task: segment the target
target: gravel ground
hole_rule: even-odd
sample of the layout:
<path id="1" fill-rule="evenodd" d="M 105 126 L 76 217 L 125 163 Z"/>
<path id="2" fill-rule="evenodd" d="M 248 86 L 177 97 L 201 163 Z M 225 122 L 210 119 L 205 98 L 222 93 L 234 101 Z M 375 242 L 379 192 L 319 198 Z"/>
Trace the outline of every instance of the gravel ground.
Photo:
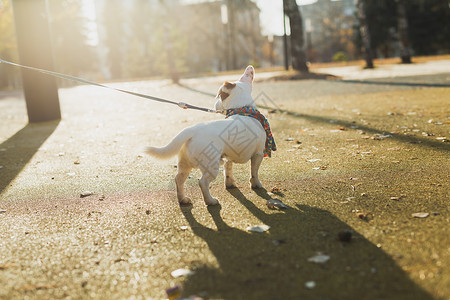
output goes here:
<path id="1" fill-rule="evenodd" d="M 168 287 L 180 286 L 184 296 L 196 295 L 208 299 L 450 299 L 450 242 L 448 232 L 449 167 L 450 73 L 417 73 L 411 78 L 400 72 L 393 78 L 343 78 L 348 80 L 263 81 L 255 83 L 253 95 L 260 107 L 278 107 L 281 111 L 263 110 L 269 118 L 278 148 L 272 158 L 264 160 L 260 173 L 265 190 L 253 191 L 248 185 L 249 164 L 234 167 L 238 189 L 225 190 L 221 173 L 211 187 L 211 193 L 219 198 L 221 206 L 205 207 L 197 183 L 200 173 L 194 170 L 186 183 L 187 193 L 193 200 L 193 206 L 181 207 L 177 204 L 174 183 L 176 158 L 161 162 L 142 154 L 146 145 L 164 145 L 181 129 L 199 122 L 220 119 L 221 116 L 185 110 L 89 86 L 59 89 L 63 119 L 59 122 L 27 124 L 25 105 L 21 95 L 0 93 L 0 299 L 165 299 Z M 184 80 L 181 86 L 165 81 L 148 81 L 114 84 L 121 88 L 210 107 L 222 78 Z M 280 210 L 267 208 L 266 199 L 281 199 L 289 208 Z M 262 233 L 248 232 L 247 227 L 262 224 L 270 226 L 268 231 Z M 176 278 L 170 273 L 178 269 L 190 270 L 188 274 Z"/>

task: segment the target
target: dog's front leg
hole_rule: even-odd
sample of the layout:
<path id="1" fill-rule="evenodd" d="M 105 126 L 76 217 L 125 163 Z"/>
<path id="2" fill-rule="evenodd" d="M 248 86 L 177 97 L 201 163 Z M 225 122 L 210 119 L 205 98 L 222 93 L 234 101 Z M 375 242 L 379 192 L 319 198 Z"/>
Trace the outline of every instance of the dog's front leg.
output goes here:
<path id="1" fill-rule="evenodd" d="M 259 179 L 258 176 L 258 171 L 261 164 L 263 160 L 263 155 L 261 154 L 256 154 L 252 156 L 251 161 L 251 176 L 250 180 L 251 188 L 254 189 L 258 188 L 262 188 L 262 184 Z"/>
<path id="2" fill-rule="evenodd" d="M 237 187 L 232 171 L 232 162 L 227 160 L 225 163 L 224 168 L 225 185 L 226 189 L 236 188 Z"/>

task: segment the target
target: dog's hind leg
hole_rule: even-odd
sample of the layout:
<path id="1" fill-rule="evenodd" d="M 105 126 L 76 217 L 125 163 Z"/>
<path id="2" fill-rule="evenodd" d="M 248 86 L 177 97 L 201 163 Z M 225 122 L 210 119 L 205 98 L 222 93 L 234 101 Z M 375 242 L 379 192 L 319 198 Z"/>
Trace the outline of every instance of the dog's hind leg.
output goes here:
<path id="1" fill-rule="evenodd" d="M 263 160 L 263 155 L 261 154 L 255 154 L 251 159 L 251 176 L 250 180 L 251 188 L 254 189 L 258 188 L 262 188 L 262 184 L 259 179 L 258 176 L 258 171 L 261 164 Z"/>
<path id="2" fill-rule="evenodd" d="M 219 165 L 217 162 L 217 166 L 211 167 L 207 169 L 201 169 L 202 173 L 202 177 L 199 181 L 199 185 L 201 189 L 204 199 L 206 205 L 216 205 L 219 203 L 217 199 L 212 197 L 209 190 L 209 186 L 211 182 L 212 181 L 217 177 L 219 169 Z"/>
<path id="3" fill-rule="evenodd" d="M 225 185 L 226 189 L 236 188 L 237 187 L 232 171 L 232 162 L 227 160 L 225 163 L 224 168 Z"/>
<path id="4" fill-rule="evenodd" d="M 175 178 L 176 185 L 177 191 L 177 197 L 180 204 L 189 204 L 191 203 L 191 199 L 185 196 L 184 189 L 184 184 L 189 175 L 192 168 L 185 162 L 181 160 L 178 163 L 178 172 Z"/>

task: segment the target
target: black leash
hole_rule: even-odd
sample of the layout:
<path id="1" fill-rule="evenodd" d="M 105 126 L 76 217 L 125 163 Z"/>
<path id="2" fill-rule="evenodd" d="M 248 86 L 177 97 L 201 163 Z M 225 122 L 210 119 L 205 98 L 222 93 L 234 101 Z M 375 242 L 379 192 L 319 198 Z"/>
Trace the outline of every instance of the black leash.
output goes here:
<path id="1" fill-rule="evenodd" d="M 0 59 L 0 63 L 4 63 L 13 66 L 34 71 L 53 76 L 82 83 L 101 87 L 113 90 L 135 96 L 159 102 L 172 104 L 184 109 L 193 109 L 213 113 L 223 113 L 223 111 L 217 111 L 213 109 L 210 109 L 196 106 L 182 102 L 177 102 L 161 98 L 143 94 L 129 91 L 108 86 L 76 77 L 60 73 L 28 66 L 23 65 L 15 63 Z"/>

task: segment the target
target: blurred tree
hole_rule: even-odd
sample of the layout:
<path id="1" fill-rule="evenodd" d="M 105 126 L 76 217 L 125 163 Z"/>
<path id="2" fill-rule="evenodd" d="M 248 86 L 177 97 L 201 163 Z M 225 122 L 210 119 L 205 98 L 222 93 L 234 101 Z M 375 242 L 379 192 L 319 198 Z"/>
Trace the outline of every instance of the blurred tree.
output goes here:
<path id="1" fill-rule="evenodd" d="M 55 64 L 55 68 L 60 72 L 70 74 L 76 76 L 95 71 L 96 67 L 96 57 L 94 49 L 88 42 L 88 31 L 86 18 L 82 12 L 82 4 L 81 0 L 48 0 L 48 5 L 51 19 L 50 21 Z"/>
<path id="2" fill-rule="evenodd" d="M 372 49 L 372 53 L 373 57 L 389 57 L 395 54 L 398 47 L 396 43 L 398 38 L 397 31 L 398 20 L 397 17 L 397 6 L 395 1 L 387 0 L 365 0 L 365 8 L 366 20 L 369 28 L 376 28 L 376 30 L 371 30 L 370 35 L 370 41 Z"/>
<path id="3" fill-rule="evenodd" d="M 125 56 L 125 63 L 123 66 L 123 74 L 125 78 L 148 77 L 157 74 L 157 71 L 155 67 L 156 51 L 158 41 L 155 40 L 155 34 L 152 33 L 158 25 L 155 19 L 158 17 L 156 13 L 158 9 L 157 5 L 147 0 L 139 0 L 132 2 L 128 2 L 132 5 L 127 20 L 130 29 L 127 33 L 127 48 Z"/>
<path id="4" fill-rule="evenodd" d="M 0 3 L 0 57 L 5 60 L 16 61 L 18 60 L 17 50 L 17 46 L 14 29 L 14 25 L 13 18 L 10 1 L 4 1 Z M 19 77 L 19 73 L 17 69 L 5 66 L 4 64 L 0 64 L 0 88 L 11 87 L 14 83 Z"/>
<path id="5" fill-rule="evenodd" d="M 367 23 L 365 7 L 365 0 L 357 0 L 356 5 L 357 3 L 357 11 L 359 22 L 359 26 L 362 39 L 365 57 L 366 64 L 365 68 L 374 68 L 373 62 L 373 58 L 371 44 L 370 34 L 369 27 Z"/>
<path id="6" fill-rule="evenodd" d="M 402 63 L 411 63 L 411 52 L 409 47 L 408 28 L 408 22 L 406 14 L 405 4 L 405 0 L 396 0 L 397 6 L 397 15 L 398 27 L 397 25 L 398 32 L 398 36 L 400 44 L 400 54 Z"/>
<path id="7" fill-rule="evenodd" d="M 429 55 L 446 53 L 450 53 L 450 3 L 446 0 L 411 0 L 406 7 L 406 14 L 409 22 L 408 33 L 411 43 L 411 47 L 417 55 Z"/>
<path id="8" fill-rule="evenodd" d="M 261 34 L 261 30 L 259 22 L 259 13 L 260 11 L 255 4 L 255 3 L 249 0 L 227 0 L 228 13 L 229 41 L 231 53 L 230 56 L 231 62 L 229 66 L 232 69 L 236 69 L 245 68 L 250 63 L 256 66 L 258 64 L 260 52 L 259 51 L 263 41 Z M 242 57 L 251 58 L 250 60 L 243 62 Z"/>
<path id="9" fill-rule="evenodd" d="M 304 41 L 303 22 L 301 14 L 298 6 L 295 0 L 284 0 L 283 2 L 284 10 L 285 14 L 289 17 L 291 33 L 290 40 L 291 38 L 291 58 L 293 69 L 302 72 L 309 72 L 306 62 L 306 56 L 304 46 Z"/>
<path id="10" fill-rule="evenodd" d="M 169 1 L 159 0 L 161 11 L 160 17 L 162 18 L 159 23 L 160 36 L 163 43 L 163 49 L 159 50 L 158 59 L 166 63 L 159 66 L 164 73 L 169 75 L 173 83 L 178 83 L 179 81 L 180 72 L 184 71 L 186 63 L 186 57 L 187 47 L 186 36 L 182 34 L 182 28 L 180 20 L 177 16 L 181 15 L 182 11 L 178 0 L 173 0 Z"/>
<path id="11" fill-rule="evenodd" d="M 192 3 L 179 7 L 182 9 L 184 17 L 180 23 L 183 36 L 189 46 L 186 50 L 189 57 L 187 61 L 187 67 L 194 72 L 198 72 L 213 71 L 244 68 L 250 63 L 258 65 L 262 55 L 262 48 L 263 40 L 259 19 L 260 10 L 254 2 L 249 0 L 228 0 L 223 2 L 219 1 Z"/>
<path id="12" fill-rule="evenodd" d="M 122 66 L 124 51 L 123 51 L 126 40 L 124 24 L 126 24 L 124 18 L 125 14 L 123 14 L 124 6 L 123 8 L 124 3 L 120 0 L 109 0 L 104 2 L 103 13 L 102 19 L 105 24 L 101 24 L 105 27 L 105 39 L 107 50 L 108 48 L 107 60 L 112 79 L 118 79 L 122 78 Z"/>
<path id="13" fill-rule="evenodd" d="M 338 1 L 324 0 L 320 0 L 315 3 L 301 6 L 302 16 L 306 19 L 305 26 L 307 33 L 308 60 L 312 60 L 327 61 L 331 61 L 336 53 L 340 52 L 344 52 L 349 59 L 355 58 L 356 52 L 353 40 L 354 40 L 355 31 L 360 29 L 354 25 L 357 23 L 354 16 L 355 7 L 352 0 Z"/>
<path id="14" fill-rule="evenodd" d="M 450 15 L 450 8 L 447 1 L 443 0 L 412 0 L 408 1 L 400 0 L 393 1 L 387 0 L 364 0 L 365 6 L 366 20 L 369 28 L 377 28 L 370 32 L 370 43 L 376 57 L 390 57 L 396 55 L 401 55 L 403 61 L 408 62 L 408 51 L 411 60 L 411 55 L 430 55 L 450 52 Z M 362 37 L 360 33 L 355 40 L 356 45 L 362 45 Z"/>
<path id="15" fill-rule="evenodd" d="M 186 65 L 190 72 L 198 73 L 216 71 L 225 71 L 229 65 L 229 58 L 230 48 L 228 44 L 228 27 L 225 19 L 226 5 L 218 2 L 205 2 L 203 3 L 195 3 L 187 5 L 183 8 L 184 16 L 182 27 L 184 34 L 187 38 L 187 42 L 188 46 L 186 55 L 190 58 L 186 60 Z"/>

